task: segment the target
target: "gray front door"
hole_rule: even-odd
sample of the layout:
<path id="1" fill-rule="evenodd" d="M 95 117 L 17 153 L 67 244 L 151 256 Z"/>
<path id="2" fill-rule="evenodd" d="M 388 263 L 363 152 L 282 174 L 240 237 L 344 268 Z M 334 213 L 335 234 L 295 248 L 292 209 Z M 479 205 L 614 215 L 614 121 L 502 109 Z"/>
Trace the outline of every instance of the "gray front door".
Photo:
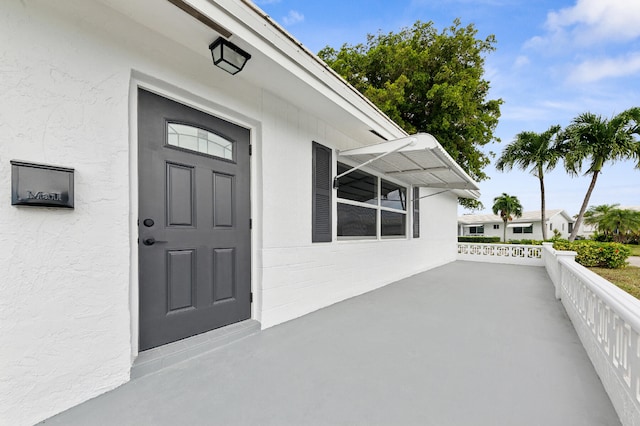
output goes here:
<path id="1" fill-rule="evenodd" d="M 139 349 L 144 350 L 250 318 L 250 189 L 249 130 L 149 92 L 138 89 L 139 160 L 139 296 L 140 332 Z"/>

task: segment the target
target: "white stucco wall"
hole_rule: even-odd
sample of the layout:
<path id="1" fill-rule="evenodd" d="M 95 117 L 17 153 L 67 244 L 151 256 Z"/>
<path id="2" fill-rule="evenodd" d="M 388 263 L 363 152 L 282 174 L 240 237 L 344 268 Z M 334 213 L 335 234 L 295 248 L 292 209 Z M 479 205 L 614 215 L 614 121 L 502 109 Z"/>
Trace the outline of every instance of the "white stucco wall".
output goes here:
<path id="1" fill-rule="evenodd" d="M 570 234 L 569 229 L 569 222 L 563 215 L 558 214 L 547 220 L 547 238 L 553 237 L 553 231 L 550 229 L 558 229 L 561 234 L 561 238 L 568 238 Z M 535 240 L 543 240 L 541 221 L 532 221 L 533 228 L 533 232 L 530 234 L 516 234 L 513 232 L 513 228 L 507 227 L 506 237 L 507 241 L 512 240 L 530 239 Z M 469 227 L 465 227 L 459 224 L 458 226 L 464 236 L 485 236 L 489 237 L 496 236 L 502 239 L 503 235 L 503 223 L 499 223 L 499 229 L 493 229 L 493 223 L 484 224 L 484 234 L 469 234 Z"/>
<path id="2" fill-rule="evenodd" d="M 547 225 L 548 229 L 547 233 L 549 238 L 553 237 L 553 230 L 549 229 L 557 229 L 561 234 L 561 238 L 567 239 L 570 235 L 569 228 L 569 221 L 561 214 L 557 214 L 550 219 L 549 222 L 552 226 Z"/>
<path id="3" fill-rule="evenodd" d="M 481 236 L 492 237 L 496 236 L 502 239 L 503 235 L 503 223 L 496 223 L 499 227 L 499 229 L 493 229 L 493 223 L 485 223 L 484 226 L 484 233 L 480 234 L 470 234 L 470 228 L 462 225 L 458 225 L 462 231 L 459 235 L 468 236 Z M 507 241 L 509 238 L 509 228 L 507 231 Z"/>
<path id="4" fill-rule="evenodd" d="M 533 224 L 533 233 L 528 233 L 516 234 L 509 225 L 516 225 L 516 223 L 509 223 L 506 230 L 506 241 L 526 239 L 541 240 L 542 236 L 541 223 L 539 222 L 528 222 Z M 493 223 L 484 225 L 484 234 L 470 234 L 468 226 L 463 228 L 464 236 L 474 236 L 472 235 L 493 237 L 494 236 L 500 237 L 502 241 L 503 236 L 504 224 L 499 222 L 499 229 L 493 229 Z"/>
<path id="5" fill-rule="evenodd" d="M 30 425 L 128 381 L 132 357 L 132 312 L 138 310 L 131 302 L 131 266 L 131 216 L 136 207 L 131 202 L 130 147 L 130 86 L 132 69 L 171 82 L 191 93 L 206 95 L 234 110 L 256 115 L 258 94 L 256 88 L 236 87 L 231 78 L 213 79 L 210 62 L 190 55 L 182 47 L 145 30 L 95 2 L 68 1 L 48 2 L 25 2 L 13 0 L 3 2 L 0 17 L 0 95 L 0 187 L 5 196 L 0 208 L 0 268 L 3 272 L 0 284 L 0 424 Z M 75 210 L 15 207 L 10 204 L 11 159 L 75 167 Z M 198 76 L 197 69 L 210 71 Z"/>
<path id="6" fill-rule="evenodd" d="M 0 15 L 0 95 L 0 189 L 4 195 L 0 204 L 0 352 L 0 424 L 26 426 L 126 381 L 130 362 L 129 313 L 129 211 L 127 101 L 129 71 L 111 65 L 107 58 L 113 47 L 91 34 L 86 38 L 78 37 L 75 25 L 26 3 L 11 0 L 3 3 Z M 11 159 L 61 165 L 75 168 L 75 211 L 40 208 L 19 208 L 10 206 Z M 104 59 L 78 61 L 79 57 L 96 57 L 91 45 L 101 48 Z"/>
<path id="7" fill-rule="evenodd" d="M 265 170 L 281 170 L 283 173 L 265 173 L 263 177 L 264 192 L 262 265 L 261 322 L 266 327 L 282 322 L 343 299 L 354 296 L 410 275 L 455 259 L 455 230 L 457 199 L 454 195 L 442 195 L 423 199 L 421 212 L 422 222 L 421 238 L 412 240 L 356 241 L 335 241 L 331 243 L 311 243 L 312 188 L 312 140 L 331 148 L 343 150 L 355 146 L 355 142 L 317 119 L 280 100 L 277 96 L 265 94 L 263 101 L 263 126 L 265 137 L 261 162 Z M 337 217 L 334 192 L 334 224 Z M 435 192 L 423 190 L 424 195 Z"/>
<path id="8" fill-rule="evenodd" d="M 137 350 L 137 296 L 136 233 L 137 192 L 134 87 L 136 82 L 251 128 L 255 152 L 252 161 L 253 269 L 254 317 L 267 327 L 455 259 L 456 197 L 448 193 L 423 199 L 421 210 L 421 239 L 311 244 L 311 140 L 342 150 L 359 144 L 329 124 L 270 93 L 213 69 L 209 58 L 200 56 L 95 2 L 60 0 L 55 2 L 8 0 L 1 5 L 0 22 L 0 165 L 0 188 L 6 199 L 0 205 L 0 357 L 0 424 L 30 425 L 126 382 Z M 12 159 L 75 167 L 75 209 L 21 208 L 9 204 Z"/>

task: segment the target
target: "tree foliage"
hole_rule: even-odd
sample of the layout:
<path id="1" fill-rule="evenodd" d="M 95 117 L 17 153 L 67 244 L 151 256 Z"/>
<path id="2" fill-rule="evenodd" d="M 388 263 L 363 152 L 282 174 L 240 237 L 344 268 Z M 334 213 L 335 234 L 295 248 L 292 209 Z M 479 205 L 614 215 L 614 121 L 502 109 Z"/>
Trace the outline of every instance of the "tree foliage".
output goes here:
<path id="1" fill-rule="evenodd" d="M 517 134 L 513 142 L 506 146 L 496 164 L 496 169 L 500 171 L 510 170 L 515 166 L 525 170 L 530 169 L 530 173 L 537 177 L 539 181 L 541 197 L 541 214 L 542 232 L 543 240 L 547 239 L 546 215 L 544 173 L 553 170 L 561 158 L 561 153 L 557 146 L 557 136 L 561 130 L 560 125 L 553 125 L 546 131 L 539 134 L 535 132 L 527 131 Z"/>
<path id="2" fill-rule="evenodd" d="M 607 239 L 612 239 L 617 242 L 625 242 L 640 232 L 640 211 L 628 209 L 618 209 L 618 204 L 608 205 L 591 206 L 585 213 L 584 218 L 584 223 L 596 226 L 597 234 Z"/>
<path id="3" fill-rule="evenodd" d="M 522 206 L 519 200 L 516 196 L 513 196 L 503 193 L 499 196 L 494 198 L 494 203 L 492 209 L 494 214 L 499 215 L 502 219 L 504 224 L 503 229 L 503 241 L 506 242 L 506 234 L 507 222 L 512 220 L 513 218 L 522 216 L 523 211 Z"/>
<path id="4" fill-rule="evenodd" d="M 589 112 L 578 115 L 564 131 L 561 146 L 565 163 L 565 167 L 570 174 L 576 175 L 581 171 L 584 161 L 588 162 L 589 167 L 586 173 L 592 176 L 591 182 L 584 199 L 573 230 L 569 238 L 570 242 L 574 240 L 581 224 L 592 192 L 595 186 L 599 174 L 605 163 L 631 159 L 636 161 L 636 168 L 640 168 L 640 143 L 636 136 L 640 135 L 640 107 L 633 107 L 609 119 Z"/>
<path id="5" fill-rule="evenodd" d="M 602 234 L 608 237 L 608 231 L 606 228 L 602 227 L 600 223 L 603 217 L 613 210 L 618 208 L 619 204 L 602 204 L 604 205 L 591 206 L 585 211 L 584 218 L 584 222 L 585 224 L 594 226 L 597 232 Z"/>
<path id="6" fill-rule="evenodd" d="M 366 44 L 349 45 L 345 44 L 338 50 L 328 46 L 321 50 L 318 55 L 331 67 L 368 98 L 408 133 L 425 132 L 434 135 L 451 156 L 477 181 L 488 178 L 483 169 L 491 160 L 478 148 L 497 139 L 494 134 L 500 113 L 501 99 L 488 100 L 489 82 L 483 78 L 484 70 L 484 60 L 483 55 L 494 50 L 495 38 L 492 34 L 484 40 L 477 38 L 477 30 L 473 25 L 463 26 L 457 18 L 450 27 L 438 33 L 433 23 L 417 21 L 412 27 L 402 29 L 397 33 L 368 35 Z"/>

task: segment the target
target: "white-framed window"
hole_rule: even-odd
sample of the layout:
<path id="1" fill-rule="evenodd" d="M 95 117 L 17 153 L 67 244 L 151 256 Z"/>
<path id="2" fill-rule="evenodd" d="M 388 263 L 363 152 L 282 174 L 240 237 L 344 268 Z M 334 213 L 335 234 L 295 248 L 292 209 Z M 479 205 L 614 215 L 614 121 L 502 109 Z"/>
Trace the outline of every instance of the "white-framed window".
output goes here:
<path id="1" fill-rule="evenodd" d="M 480 225 L 478 226 L 473 226 L 469 227 L 469 234 L 472 235 L 484 234 L 484 225 Z"/>
<path id="2" fill-rule="evenodd" d="M 500 229 L 500 225 L 498 224 L 494 224 L 493 227 L 494 230 L 496 230 Z"/>
<path id="3" fill-rule="evenodd" d="M 234 142 L 212 132 L 191 125 L 172 122 L 167 122 L 167 144 L 187 150 L 209 155 L 233 161 L 234 159 Z"/>
<path id="4" fill-rule="evenodd" d="M 513 227 L 513 233 L 516 234 L 529 234 L 533 233 L 533 225 L 529 225 L 531 226 L 523 227 Z"/>
<path id="5" fill-rule="evenodd" d="M 407 188 L 370 173 L 360 170 L 356 170 L 338 179 L 337 198 L 337 239 L 372 239 L 407 238 Z M 337 162 L 337 175 L 349 170 L 352 166 Z"/>

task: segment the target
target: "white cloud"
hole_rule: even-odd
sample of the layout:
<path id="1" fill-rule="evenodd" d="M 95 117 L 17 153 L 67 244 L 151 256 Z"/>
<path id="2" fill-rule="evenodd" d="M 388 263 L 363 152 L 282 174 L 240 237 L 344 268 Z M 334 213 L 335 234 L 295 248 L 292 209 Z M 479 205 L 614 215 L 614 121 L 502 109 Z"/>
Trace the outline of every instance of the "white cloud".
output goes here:
<path id="1" fill-rule="evenodd" d="M 574 68 L 572 72 L 568 75 L 567 80 L 573 83 L 588 83 L 598 81 L 607 78 L 628 76 L 635 74 L 640 74 L 640 52 L 637 52 L 623 57 L 584 61 Z"/>
<path id="2" fill-rule="evenodd" d="M 549 109 L 538 105 L 527 106 L 517 105 L 509 105 L 507 102 L 501 109 L 501 119 L 521 122 L 522 121 L 526 122 L 537 121 L 548 121 L 553 116 Z"/>
<path id="3" fill-rule="evenodd" d="M 284 25 L 293 25 L 298 23 L 304 21 L 304 15 L 294 10 L 290 10 L 288 14 L 284 17 L 282 18 Z"/>
<path id="4" fill-rule="evenodd" d="M 450 4 L 452 3 L 478 5 L 500 6 L 517 5 L 521 0 L 444 0 L 440 3 L 446 3 Z M 429 6 L 433 6 L 433 0 L 412 0 L 410 4 L 413 7 Z"/>
<path id="5" fill-rule="evenodd" d="M 579 45 L 587 45 L 593 43 L 615 41 L 628 41 L 640 37 L 640 1 L 634 0 L 577 0 L 576 5 L 556 11 L 552 11 L 548 13 L 545 25 L 550 33 L 541 39 L 548 42 L 566 38 Z M 530 40 L 530 44 L 535 45 L 541 41 L 539 37 Z"/>
<path id="6" fill-rule="evenodd" d="M 526 66 L 530 64 L 530 61 L 528 57 L 523 55 L 521 55 L 517 57 L 514 63 L 514 67 L 516 68 L 520 68 Z"/>

